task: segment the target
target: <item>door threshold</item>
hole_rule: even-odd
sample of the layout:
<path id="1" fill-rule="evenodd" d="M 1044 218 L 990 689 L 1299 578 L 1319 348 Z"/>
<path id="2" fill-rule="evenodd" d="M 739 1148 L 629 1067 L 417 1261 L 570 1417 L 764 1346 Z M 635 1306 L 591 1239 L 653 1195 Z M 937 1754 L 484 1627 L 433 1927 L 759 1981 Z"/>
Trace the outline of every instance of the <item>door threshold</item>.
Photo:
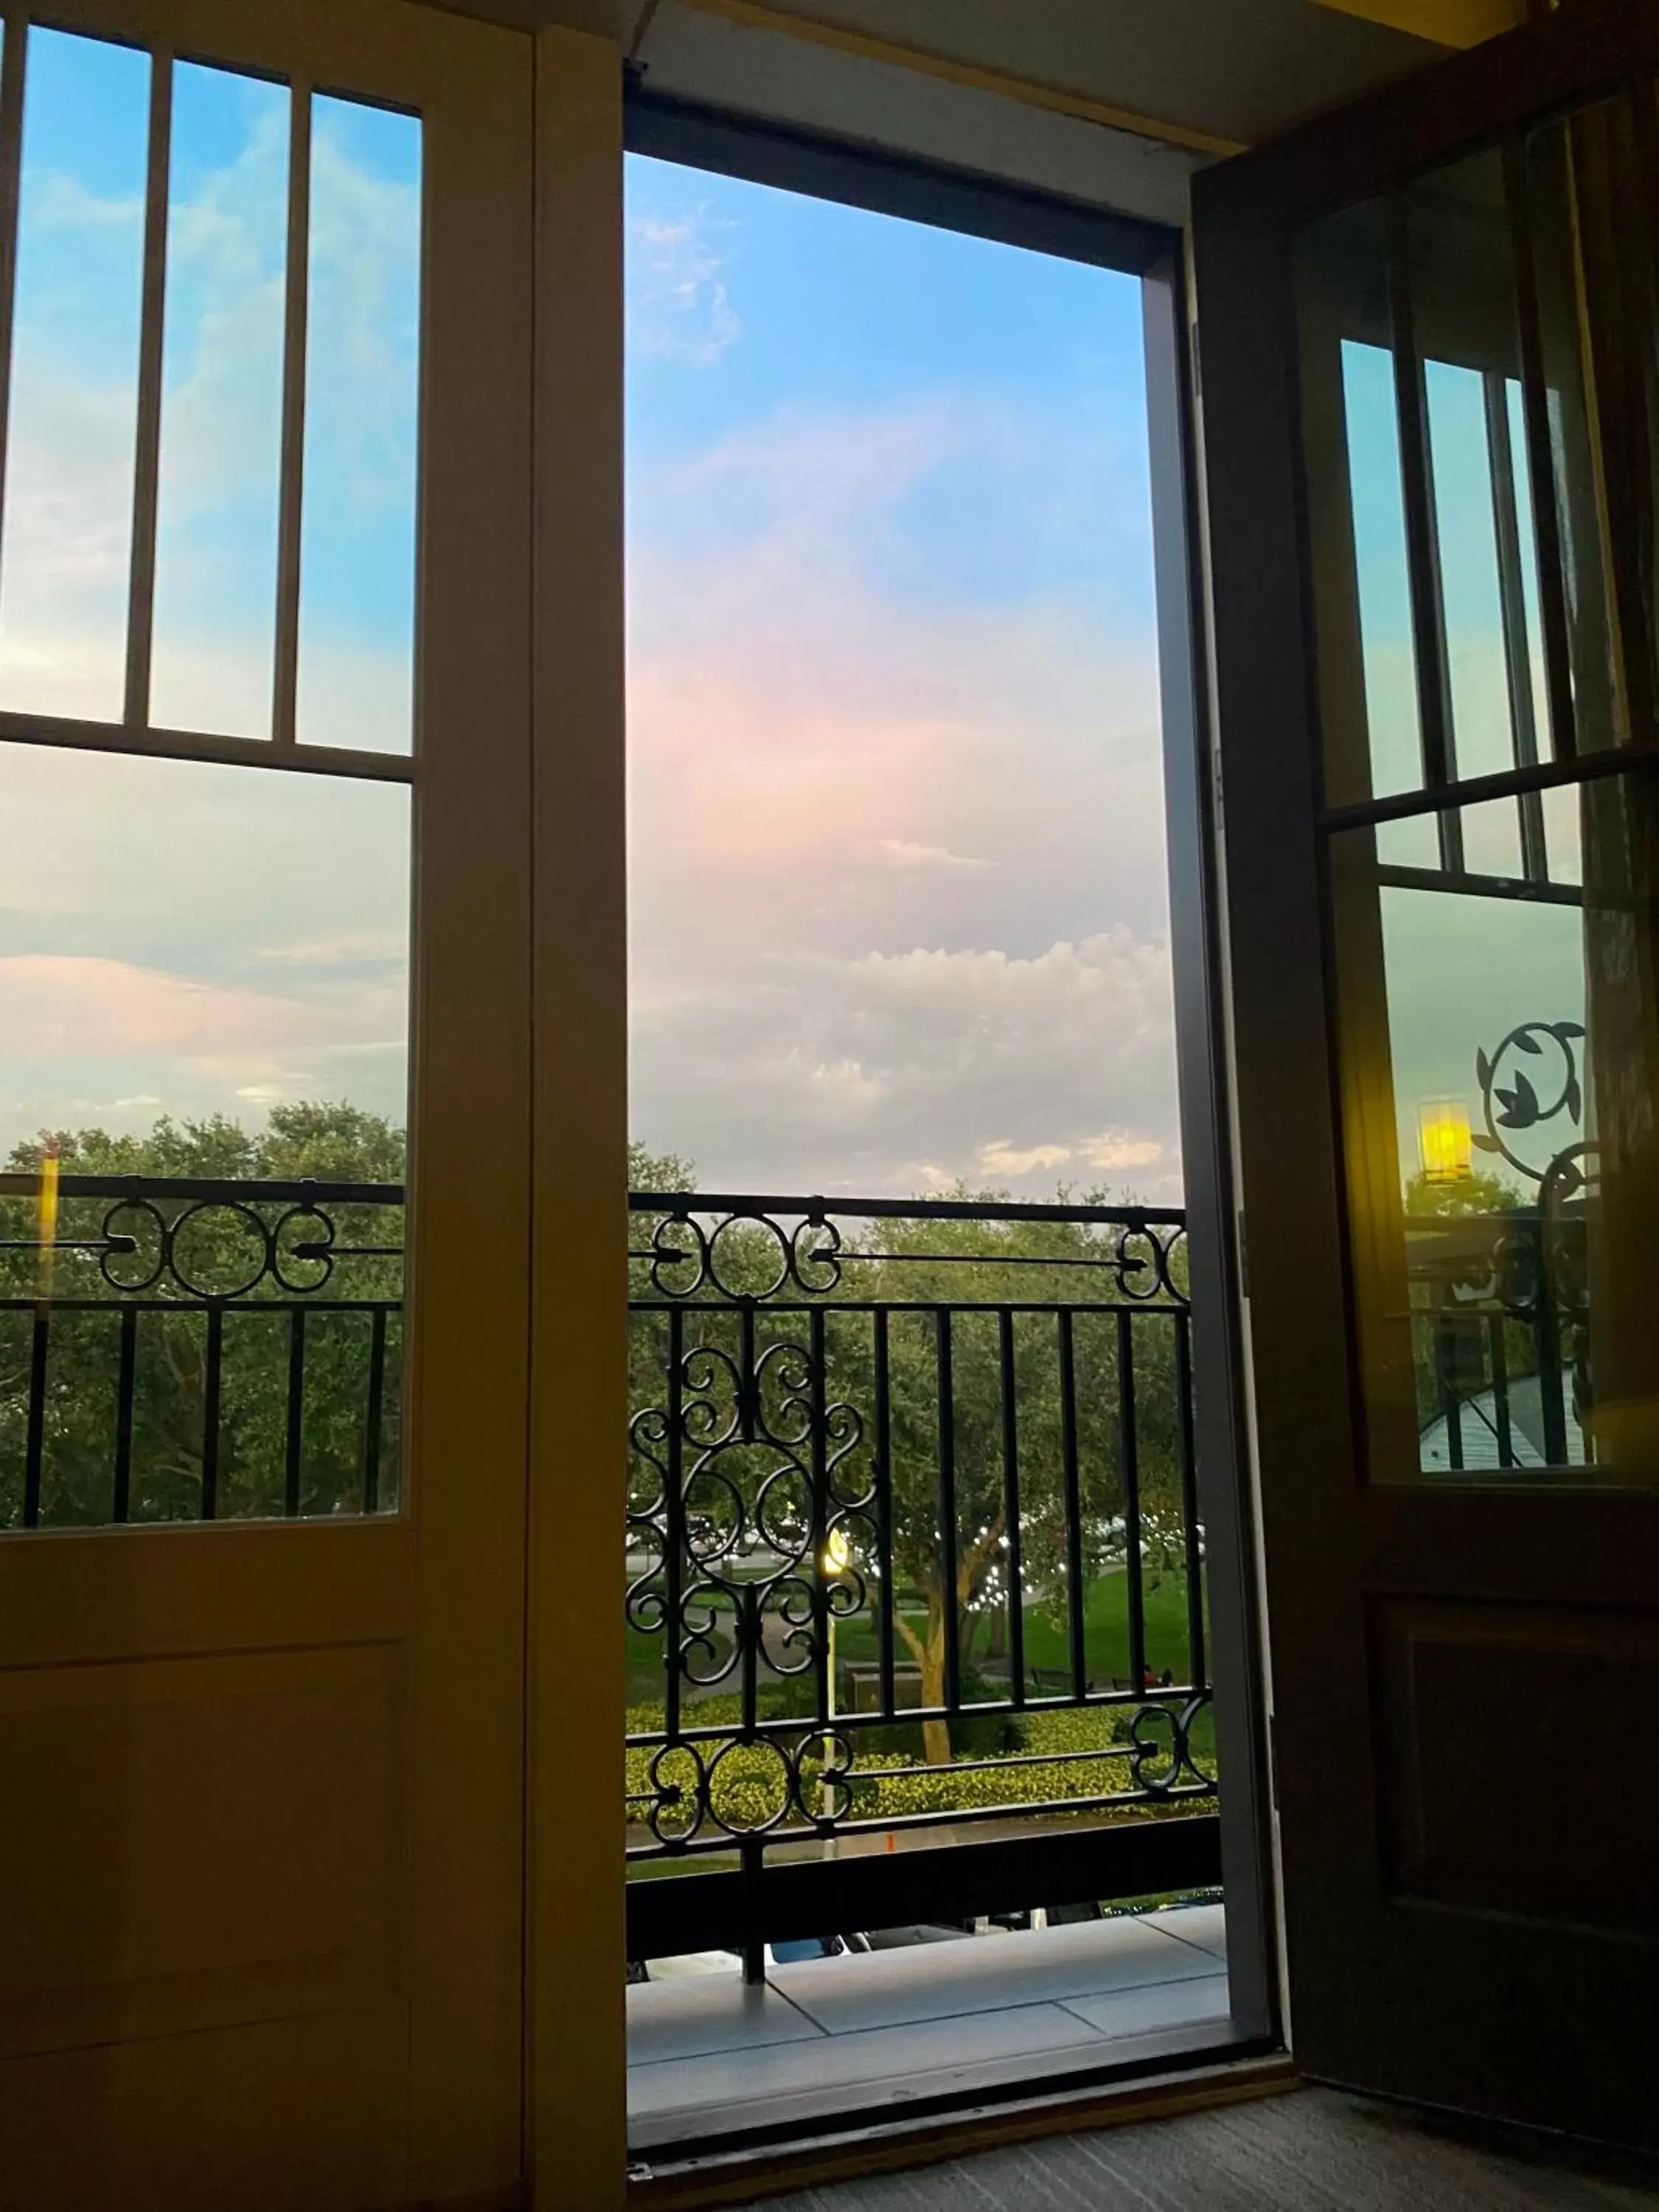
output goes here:
<path id="1" fill-rule="evenodd" d="M 730 2204 L 878 2172 L 899 2170 L 1053 2135 L 1115 2126 L 1281 2094 L 1301 2085 L 1289 2055 L 1274 2045 L 1218 2042 L 1181 2055 L 1125 2049 L 1116 2063 L 1055 2090 L 919 2100 L 896 2118 L 890 2105 L 877 2113 L 848 2112 L 825 2119 L 814 2130 L 769 2128 L 633 2158 L 629 2169 L 629 2206 L 670 2211 Z"/>

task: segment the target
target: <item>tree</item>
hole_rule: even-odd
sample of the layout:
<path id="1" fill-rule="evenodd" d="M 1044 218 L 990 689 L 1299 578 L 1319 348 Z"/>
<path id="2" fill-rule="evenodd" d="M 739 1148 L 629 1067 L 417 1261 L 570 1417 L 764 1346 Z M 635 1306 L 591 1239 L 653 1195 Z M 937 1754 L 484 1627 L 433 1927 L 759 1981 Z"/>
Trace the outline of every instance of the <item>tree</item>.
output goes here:
<path id="1" fill-rule="evenodd" d="M 896 1632 L 918 1668 L 924 1707 L 944 1705 L 951 1619 L 965 1670 L 984 1626 L 998 1658 L 1009 1601 L 1000 1305 L 1070 1307 L 1080 1558 L 1069 1559 L 1066 1450 L 1058 1314 L 1025 1311 L 1010 1319 L 1017 1413 L 1024 1603 L 1059 1610 L 1070 1570 L 1090 1581 L 1122 1553 L 1124 1508 L 1117 1316 L 1086 1308 L 1116 1286 L 1103 1231 L 1086 1224 L 933 1219 L 879 1222 L 843 1244 L 836 1283 L 823 1262 L 805 1264 L 824 1309 L 821 1420 L 830 1425 L 830 1516 L 847 1537 L 850 1557 L 829 1599 L 850 1631 L 870 1601 L 891 1604 Z M 792 1341 L 805 1350 L 811 1323 L 786 1307 L 813 1304 L 792 1285 L 769 1310 L 764 1295 L 778 1274 L 778 1242 L 763 1224 L 738 1221 L 720 1233 L 715 1255 L 729 1303 L 684 1314 L 682 1345 L 708 1356 L 684 1366 L 682 1479 L 692 1538 L 688 1613 L 693 1670 L 730 1671 L 734 1644 L 696 1642 L 737 1603 L 738 1534 L 763 1517 L 787 1557 L 809 1540 L 814 1504 L 806 1455 L 731 1440 L 744 1342 L 743 1300 L 753 1299 L 757 1364 L 775 1376 L 772 1433 L 788 1437 L 790 1362 L 775 1357 Z M 1154 1573 L 1183 1534 L 1174 1319 L 1167 1299 L 1153 1302 L 1131 1324 L 1142 1538 Z M 646 1530 L 669 1480 L 666 1316 L 637 1311 L 634 1321 L 635 1530 Z M 874 1307 L 885 1306 L 893 1589 L 881 1591 Z M 940 1305 L 950 1307 L 951 1437 L 956 1500 L 954 1572 L 941 1520 Z M 811 1653 L 811 1559 L 774 1595 L 787 1626 L 803 1631 L 781 1658 L 805 1670 Z M 668 1216 L 634 1216 L 633 1251 L 698 1250 L 696 1230 Z M 635 1299 L 690 1287 L 696 1261 L 652 1265 L 634 1259 Z M 695 1187 L 684 1163 L 650 1162 L 635 1180 L 653 1188 Z M 938 1764 L 951 1757 L 949 1723 L 924 1723 L 925 1754 Z M 660 1578 L 646 1574 L 635 1627 L 654 1628 Z M 1007 1204 L 1006 1193 L 960 1191 L 953 1196 Z M 810 1390 L 805 1360 L 792 1370 L 798 1396 Z M 899 1602 L 908 1593 L 921 1609 L 914 1620 Z"/>

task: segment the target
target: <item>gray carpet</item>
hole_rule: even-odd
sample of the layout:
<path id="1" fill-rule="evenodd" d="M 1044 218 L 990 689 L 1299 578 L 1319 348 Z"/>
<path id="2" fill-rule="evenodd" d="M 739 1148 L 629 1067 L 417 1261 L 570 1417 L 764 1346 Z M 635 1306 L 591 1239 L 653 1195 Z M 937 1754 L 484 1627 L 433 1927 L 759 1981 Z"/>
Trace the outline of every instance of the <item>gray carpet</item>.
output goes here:
<path id="1" fill-rule="evenodd" d="M 1659 2174 L 1641 2180 L 1629 2162 L 1589 2154 L 1522 2154 L 1443 2124 L 1422 2122 L 1395 2110 L 1321 2089 L 1305 2091 L 1166 2121 L 1105 2130 L 954 2161 L 917 2171 L 769 2199 L 754 2212 L 1537 2212 L 1537 2208 L 1583 2208 L 1583 2212 L 1632 2212 L 1659 2205 Z"/>

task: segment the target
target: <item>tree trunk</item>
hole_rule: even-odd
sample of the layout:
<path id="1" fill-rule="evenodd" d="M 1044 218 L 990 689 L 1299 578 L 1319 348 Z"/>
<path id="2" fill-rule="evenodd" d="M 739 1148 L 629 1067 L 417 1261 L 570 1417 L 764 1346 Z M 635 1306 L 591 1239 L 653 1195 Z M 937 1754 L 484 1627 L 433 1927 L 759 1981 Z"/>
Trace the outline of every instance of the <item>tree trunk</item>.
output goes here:
<path id="1" fill-rule="evenodd" d="M 928 1589 L 928 1615 L 925 1637 L 919 1636 L 904 1618 L 895 1612 L 895 1622 L 916 1661 L 921 1673 L 921 1703 L 924 1708 L 945 1704 L 945 1620 L 941 1593 L 935 1588 Z M 948 1720 L 934 1717 L 922 1722 L 924 1759 L 930 1765 L 949 1765 L 952 1757 Z"/>
<path id="2" fill-rule="evenodd" d="M 936 1606 L 930 1604 L 927 1637 L 920 1656 L 921 1676 L 921 1700 L 924 1707 L 942 1705 L 945 1701 L 945 1637 L 943 1614 Z M 928 1765 L 940 1765 L 951 1764 L 952 1753 L 948 1721 L 937 1717 L 922 1723 L 924 1757 Z"/>

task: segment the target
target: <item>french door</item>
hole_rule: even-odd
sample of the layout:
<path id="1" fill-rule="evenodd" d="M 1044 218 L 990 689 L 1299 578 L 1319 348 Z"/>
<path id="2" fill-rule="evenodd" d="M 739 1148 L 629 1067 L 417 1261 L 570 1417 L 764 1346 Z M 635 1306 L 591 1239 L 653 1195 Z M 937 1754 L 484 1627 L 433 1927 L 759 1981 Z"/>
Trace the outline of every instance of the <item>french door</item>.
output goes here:
<path id="1" fill-rule="evenodd" d="M 1652 1993 L 1659 1972 L 1658 1792 L 1646 1742 L 1659 1690 L 1659 1349 L 1650 1269 L 1659 1225 L 1659 15 L 1638 0 L 1566 0 L 1552 15 L 1200 178 L 1194 213 L 1229 946 L 1292 2043 L 1308 2072 L 1354 2086 L 1613 2138 L 1654 2140 Z"/>
<path id="2" fill-rule="evenodd" d="M 11 825 L 0 868 L 8 1112 L 39 1094 L 47 1135 L 7 1134 L 4 1403 L 0 1419 L 0 2196 L 33 2208 L 359 2206 L 507 2201 L 523 2172 L 525 1581 L 531 1139 L 530 617 L 532 41 L 399 0 L 59 0 L 40 23 L 8 7 L 0 67 L 0 329 L 5 477 L 0 548 L 0 767 Z"/>

